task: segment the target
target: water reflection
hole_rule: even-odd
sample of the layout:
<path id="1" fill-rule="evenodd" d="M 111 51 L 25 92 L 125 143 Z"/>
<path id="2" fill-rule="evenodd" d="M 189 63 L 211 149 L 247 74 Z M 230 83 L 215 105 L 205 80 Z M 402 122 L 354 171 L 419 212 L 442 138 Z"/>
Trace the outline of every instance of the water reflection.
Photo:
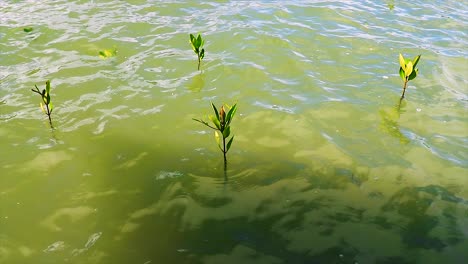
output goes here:
<path id="1" fill-rule="evenodd" d="M 192 81 L 189 86 L 189 90 L 190 90 L 193 92 L 200 92 L 205 86 L 205 74 L 202 72 L 199 73 L 194 76 L 193 75 Z"/>
<path id="2" fill-rule="evenodd" d="M 381 126 L 382 130 L 399 140 L 401 144 L 408 144 L 411 140 L 401 132 L 400 126 L 397 121 L 400 119 L 400 115 L 405 112 L 406 101 L 403 100 L 402 96 L 394 107 L 387 109 L 382 109 L 378 112 L 381 118 Z"/>
<path id="3" fill-rule="evenodd" d="M 256 170 L 246 172 L 230 169 L 230 184 L 222 185 L 217 179 L 205 176 L 187 175 L 182 178 L 168 178 L 162 194 L 151 204 L 133 212 L 123 226 L 119 238 L 131 243 L 137 243 L 143 234 L 164 232 L 168 238 L 164 247 L 178 255 L 167 259 L 172 261 L 184 259 L 196 262 L 213 262 L 217 260 L 276 263 L 306 262 L 315 263 L 336 263 L 414 262 L 414 252 L 419 252 L 421 261 L 432 258 L 432 250 L 443 252 L 444 258 L 452 251 L 461 253 L 461 246 L 468 242 L 462 223 L 453 220 L 461 218 L 468 208 L 466 201 L 452 192 L 438 185 L 428 185 L 424 187 L 402 187 L 398 176 L 402 172 L 383 167 L 365 171 L 361 169 L 343 170 L 316 170 L 295 165 L 282 171 L 271 167 L 271 163 L 265 164 L 259 163 Z M 144 250 L 144 255 L 153 260 L 159 255 Z M 437 230 L 438 236 L 432 235 Z M 145 241 L 153 239 L 146 237 Z"/>
<path id="4" fill-rule="evenodd" d="M 62 231 L 62 227 L 59 226 L 59 222 L 63 221 L 64 218 L 68 220 L 72 223 L 74 223 L 91 215 L 91 214 L 96 211 L 92 208 L 87 206 L 80 206 L 73 208 L 62 208 L 58 210 L 52 214 L 46 217 L 41 223 L 44 227 L 56 232 L 58 231 Z"/>
<path id="5" fill-rule="evenodd" d="M 43 173 L 46 173 L 50 171 L 55 167 L 64 162 L 72 159 L 73 157 L 69 151 L 61 150 L 56 151 L 44 151 L 39 153 L 35 158 L 30 161 L 26 162 L 20 169 L 21 172 L 30 171 L 39 171 Z"/>
<path id="6" fill-rule="evenodd" d="M 403 188 L 390 197 L 386 203 L 382 206 L 382 211 L 387 212 L 392 211 L 397 213 L 400 218 L 400 223 L 405 223 L 401 226 L 397 227 L 401 233 L 402 240 L 408 248 L 422 248 L 432 250 L 441 251 L 445 248 L 460 243 L 466 242 L 466 237 L 463 233 L 463 227 L 458 225 L 455 219 L 459 216 L 463 215 L 464 211 L 456 208 L 467 208 L 468 202 L 452 193 L 443 187 L 435 185 L 430 185 L 421 187 L 407 187 Z M 436 236 L 434 230 L 438 230 Z"/>

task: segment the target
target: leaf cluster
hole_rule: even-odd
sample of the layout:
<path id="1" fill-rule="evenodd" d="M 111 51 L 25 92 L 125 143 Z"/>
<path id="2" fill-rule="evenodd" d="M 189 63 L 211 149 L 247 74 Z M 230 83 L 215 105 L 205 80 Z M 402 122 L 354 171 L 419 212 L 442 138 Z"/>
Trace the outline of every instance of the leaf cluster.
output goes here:
<path id="1" fill-rule="evenodd" d="M 214 113 L 215 114 L 208 117 L 212 123 L 212 125 L 205 121 L 197 119 L 192 119 L 203 124 L 210 128 L 215 130 L 215 138 L 219 148 L 225 154 L 228 152 L 233 142 L 234 136 L 229 139 L 231 133 L 231 129 L 230 125 L 233 118 L 237 110 L 237 104 L 235 104 L 231 107 L 222 105 L 219 111 L 213 103 L 211 103 Z M 228 139 L 227 144 L 225 143 Z"/>
<path id="2" fill-rule="evenodd" d="M 406 60 L 400 52 L 399 59 L 400 67 L 399 71 L 400 77 L 401 77 L 403 81 L 407 82 L 417 77 L 418 72 L 418 68 L 416 68 L 417 65 L 421 56 L 421 55 L 416 56 L 413 60 L 407 59 Z"/>
<path id="3" fill-rule="evenodd" d="M 199 71 L 201 61 L 204 57 L 205 55 L 205 51 L 203 47 L 205 41 L 199 33 L 196 38 L 193 34 L 190 34 L 190 43 L 195 54 L 197 54 L 198 58 L 198 69 Z"/>
<path id="4" fill-rule="evenodd" d="M 115 47 L 111 49 L 107 49 L 99 51 L 99 57 L 103 59 L 104 59 L 116 56 L 117 54 L 117 48 Z"/>
<path id="5" fill-rule="evenodd" d="M 41 91 L 39 89 L 37 86 L 38 85 L 35 85 L 35 89 L 30 89 L 34 92 L 40 95 L 41 95 L 42 101 L 40 104 L 40 106 L 43 112 L 49 116 L 52 112 L 54 108 L 52 102 L 51 104 L 50 88 L 51 88 L 50 84 L 50 80 L 47 80 L 46 83 L 46 88 Z M 45 109 L 44 107 L 45 104 Z"/>

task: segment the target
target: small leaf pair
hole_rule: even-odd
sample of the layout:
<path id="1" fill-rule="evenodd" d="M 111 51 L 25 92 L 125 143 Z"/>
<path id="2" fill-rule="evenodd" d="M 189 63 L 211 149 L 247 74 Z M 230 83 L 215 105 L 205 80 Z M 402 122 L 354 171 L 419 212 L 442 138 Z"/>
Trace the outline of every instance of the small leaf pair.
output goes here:
<path id="1" fill-rule="evenodd" d="M 421 56 L 421 55 L 416 56 L 412 61 L 408 59 L 405 59 L 401 53 L 399 56 L 400 69 L 399 71 L 400 77 L 404 80 L 402 81 L 409 80 L 407 81 L 412 80 L 417 77 L 418 70 L 416 67 L 418 63 Z"/>
<path id="2" fill-rule="evenodd" d="M 226 155 L 230 148 L 233 142 L 234 136 L 229 139 L 231 132 L 230 124 L 237 110 L 237 104 L 235 104 L 231 107 L 222 105 L 219 111 L 213 103 L 211 103 L 212 108 L 214 112 L 214 115 L 210 115 L 209 118 L 213 124 L 212 125 L 202 120 L 196 119 L 192 119 L 203 124 L 210 128 L 215 130 L 215 139 L 217 143 L 219 148 L 223 153 L 224 161 L 226 165 L 226 161 L 227 163 Z M 227 109 L 227 114 L 225 113 Z M 228 140 L 226 144 L 227 138 Z"/>
<path id="3" fill-rule="evenodd" d="M 103 59 L 105 59 L 116 56 L 117 54 L 117 48 L 115 47 L 111 49 L 107 49 L 99 51 L 99 57 Z"/>
<path id="4" fill-rule="evenodd" d="M 404 82 L 403 92 L 401 98 L 404 98 L 405 90 L 406 92 L 407 83 L 417 77 L 418 72 L 418 68 L 416 68 L 417 65 L 421 56 L 421 55 L 416 56 L 413 60 L 407 59 L 406 60 L 400 52 L 399 57 L 399 62 L 400 66 L 399 73 L 400 76 Z"/>
<path id="5" fill-rule="evenodd" d="M 53 112 L 54 107 L 51 101 L 50 90 L 51 86 L 50 84 L 50 80 L 46 80 L 46 88 L 41 91 L 39 89 L 36 84 L 35 87 L 37 89 L 30 89 L 34 92 L 40 95 L 41 95 L 42 101 L 40 104 L 40 106 L 43 112 L 48 116 L 51 127 L 52 125 L 51 116 L 52 110 Z"/>
<path id="6" fill-rule="evenodd" d="M 205 51 L 203 47 L 205 41 L 204 40 L 199 33 L 196 38 L 193 34 L 190 34 L 190 43 L 194 52 L 197 54 L 198 58 L 198 70 L 200 70 L 200 65 L 201 61 L 204 57 L 205 53 Z"/>

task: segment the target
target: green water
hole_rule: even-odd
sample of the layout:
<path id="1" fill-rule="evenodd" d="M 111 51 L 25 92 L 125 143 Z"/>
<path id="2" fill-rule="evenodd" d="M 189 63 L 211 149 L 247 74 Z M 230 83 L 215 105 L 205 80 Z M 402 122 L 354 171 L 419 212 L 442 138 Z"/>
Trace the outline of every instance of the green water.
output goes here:
<path id="1" fill-rule="evenodd" d="M 468 147 L 467 4 L 463 1 L 267 1 L 220 1 L 216 2 L 144 1 L 5 1 L 0 2 L 0 263 L 428 263 L 464 263 L 468 257 Z M 191 119 L 211 115 L 210 103 L 238 103 L 238 111 L 231 126 L 235 139 L 228 156 L 228 168 L 224 174 L 222 156 L 209 129 Z M 419 76 L 411 82 L 401 106 L 397 108 L 403 84 L 398 73 L 398 53 L 411 58 L 420 53 Z M 41 89 L 48 78 L 52 81 L 53 131 L 39 107 L 40 97 L 30 91 L 36 83 Z M 198 73 L 197 59 L 190 46 L 188 34 L 199 32 L 204 35 L 206 54 Z M 98 51 L 117 47 L 117 56 L 107 59 L 99 58 Z M 24 27 L 33 27 L 33 32 L 24 32 Z"/>

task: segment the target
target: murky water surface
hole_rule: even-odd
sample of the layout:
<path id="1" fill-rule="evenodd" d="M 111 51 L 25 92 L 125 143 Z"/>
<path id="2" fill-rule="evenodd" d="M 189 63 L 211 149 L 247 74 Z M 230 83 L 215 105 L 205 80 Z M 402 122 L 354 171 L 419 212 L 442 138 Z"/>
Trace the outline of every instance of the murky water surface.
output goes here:
<path id="1" fill-rule="evenodd" d="M 3 1 L 0 5 L 0 263 L 422 263 L 465 263 L 468 256 L 468 73 L 467 6 L 465 1 L 224 1 L 210 2 L 190 1 Z M 228 155 L 228 168 L 224 174 L 222 156 L 209 129 L 191 119 L 211 114 L 210 103 L 238 103 L 238 111 L 231 126 L 236 138 Z M 409 83 L 405 100 L 398 106 L 403 83 L 398 75 L 398 53 L 411 58 L 420 53 L 419 76 Z M 42 89 L 47 78 L 52 81 L 53 131 L 39 108 L 40 97 L 30 91 L 36 84 Z M 196 58 L 188 42 L 188 34 L 201 32 L 206 39 L 206 56 L 198 73 Z M 117 48 L 117 55 L 107 59 L 99 58 L 99 51 Z"/>

